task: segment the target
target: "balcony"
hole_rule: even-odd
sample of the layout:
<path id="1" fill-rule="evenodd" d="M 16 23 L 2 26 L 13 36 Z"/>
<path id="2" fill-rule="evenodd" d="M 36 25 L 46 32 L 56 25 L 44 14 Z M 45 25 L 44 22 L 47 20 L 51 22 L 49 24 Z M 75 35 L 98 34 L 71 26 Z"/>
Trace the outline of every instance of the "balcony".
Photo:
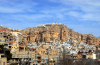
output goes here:
<path id="1" fill-rule="evenodd" d="M 9 43 L 9 45 L 13 45 L 13 43 Z"/>
<path id="2" fill-rule="evenodd" d="M 8 46 L 8 44 L 4 44 L 4 46 Z"/>

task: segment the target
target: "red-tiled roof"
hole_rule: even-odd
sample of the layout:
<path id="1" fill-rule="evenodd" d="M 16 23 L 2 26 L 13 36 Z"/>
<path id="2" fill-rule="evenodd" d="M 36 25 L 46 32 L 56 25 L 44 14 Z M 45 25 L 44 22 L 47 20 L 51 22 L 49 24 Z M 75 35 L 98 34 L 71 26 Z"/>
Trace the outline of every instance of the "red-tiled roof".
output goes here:
<path id="1" fill-rule="evenodd" d="M 13 42 L 8 42 L 11 43 L 15 43 Z"/>
<path id="2" fill-rule="evenodd" d="M 1 31 L 7 31 L 5 30 L 0 30 Z"/>
<path id="3" fill-rule="evenodd" d="M 85 54 L 87 53 L 83 53 L 81 54 Z"/>
<path id="4" fill-rule="evenodd" d="M 89 53 L 87 54 L 92 54 L 90 53 Z"/>

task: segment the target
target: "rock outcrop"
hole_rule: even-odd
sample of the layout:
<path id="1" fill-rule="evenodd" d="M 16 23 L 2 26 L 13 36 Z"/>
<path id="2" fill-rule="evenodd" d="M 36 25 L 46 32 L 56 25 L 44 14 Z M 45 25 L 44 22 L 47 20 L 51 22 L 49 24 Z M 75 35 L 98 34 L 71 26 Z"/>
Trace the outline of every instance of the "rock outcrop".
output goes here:
<path id="1" fill-rule="evenodd" d="M 96 37 L 99 39 L 100 41 L 100 37 Z"/>
<path id="2" fill-rule="evenodd" d="M 0 30 L 3 31 L 4 30 L 5 31 L 16 32 L 20 32 L 22 30 L 20 29 L 15 29 L 9 28 L 2 26 L 0 26 Z"/>
<path id="3" fill-rule="evenodd" d="M 63 24 L 46 24 L 44 25 L 37 25 L 37 27 L 28 28 L 21 31 L 24 36 L 24 42 L 26 43 L 30 42 L 28 43 L 33 42 L 40 42 L 45 41 L 43 42 L 57 41 L 67 41 L 69 39 L 80 40 L 84 42 L 85 43 L 92 45 L 99 45 L 99 40 L 91 34 L 81 34 L 77 32 L 74 32 L 73 29 L 66 28 L 68 27 Z"/>

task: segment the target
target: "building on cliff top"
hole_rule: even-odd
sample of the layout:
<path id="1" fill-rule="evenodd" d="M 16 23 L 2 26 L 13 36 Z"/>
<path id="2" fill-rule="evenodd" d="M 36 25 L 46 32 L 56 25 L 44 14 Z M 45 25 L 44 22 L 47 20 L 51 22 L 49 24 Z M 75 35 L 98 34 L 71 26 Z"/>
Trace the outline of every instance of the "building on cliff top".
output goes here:
<path id="1" fill-rule="evenodd" d="M 61 25 L 61 23 L 46 23 L 48 24 L 38 25 L 36 26 L 38 27 L 43 27 L 53 25 Z"/>

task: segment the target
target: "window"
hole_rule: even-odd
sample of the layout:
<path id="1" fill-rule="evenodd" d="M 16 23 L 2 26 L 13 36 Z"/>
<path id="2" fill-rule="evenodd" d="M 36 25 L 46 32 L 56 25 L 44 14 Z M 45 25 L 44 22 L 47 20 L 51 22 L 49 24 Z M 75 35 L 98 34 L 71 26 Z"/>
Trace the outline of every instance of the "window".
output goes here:
<path id="1" fill-rule="evenodd" d="M 8 47 L 11 48 L 11 46 Z"/>
<path id="2" fill-rule="evenodd" d="M 5 65 L 5 62 L 3 62 L 3 65 Z"/>
<path id="3" fill-rule="evenodd" d="M 8 46 L 8 44 L 4 44 L 4 46 Z"/>

